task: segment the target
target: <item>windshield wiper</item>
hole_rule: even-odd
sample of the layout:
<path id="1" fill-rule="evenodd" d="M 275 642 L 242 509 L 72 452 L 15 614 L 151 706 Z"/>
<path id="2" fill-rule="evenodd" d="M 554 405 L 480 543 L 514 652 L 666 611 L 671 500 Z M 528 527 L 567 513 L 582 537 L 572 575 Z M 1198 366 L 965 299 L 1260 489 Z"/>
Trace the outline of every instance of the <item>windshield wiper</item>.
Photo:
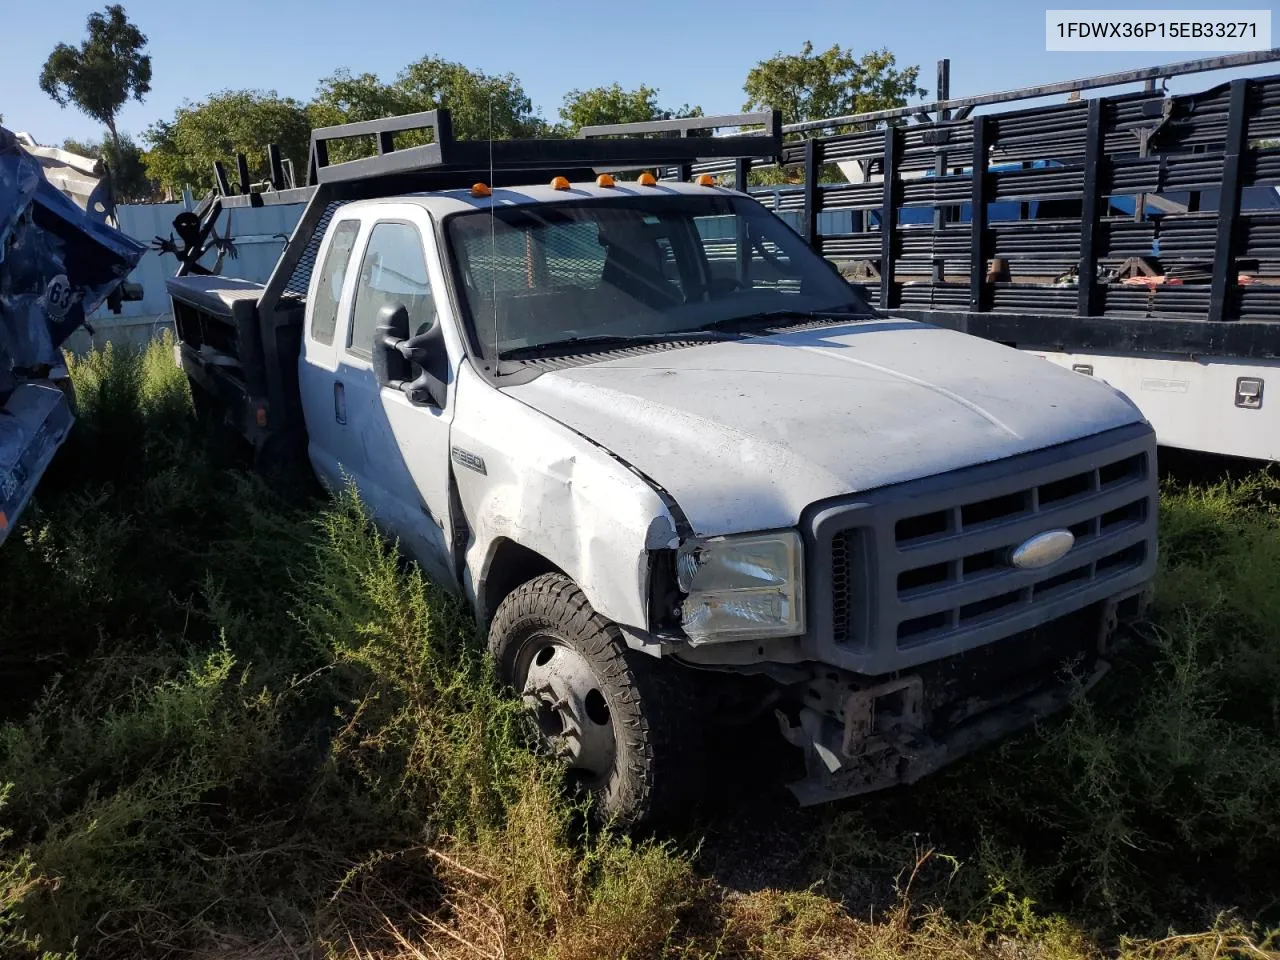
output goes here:
<path id="1" fill-rule="evenodd" d="M 801 323 L 810 321 L 851 317 L 863 317 L 863 314 L 847 307 L 839 307 L 819 310 L 778 309 L 728 317 L 702 325 L 695 329 L 706 331 L 731 331 L 746 327 L 777 325 L 779 321 L 790 321 Z M 869 315 L 864 319 L 872 319 Z"/>
<path id="2" fill-rule="evenodd" d="M 580 336 L 517 347 L 499 353 L 499 360 L 517 360 L 534 358 L 549 354 L 568 354 L 588 352 L 592 349 L 605 349 L 623 347 L 630 345 L 676 340 L 697 339 L 718 340 L 709 328 L 689 331 L 671 331 L 647 334 L 613 335 L 594 335 Z"/>
<path id="3" fill-rule="evenodd" d="M 720 340 L 725 338 L 717 335 L 723 332 L 736 332 L 738 328 L 763 325 L 785 320 L 800 322 L 847 316 L 862 317 L 862 313 L 846 307 L 818 310 L 781 309 L 725 318 L 689 329 L 641 334 L 617 335 L 585 335 L 517 347 L 500 352 L 499 361 L 516 361 L 551 355 L 570 355 L 598 349 L 618 348 L 633 345 L 678 340 Z"/>

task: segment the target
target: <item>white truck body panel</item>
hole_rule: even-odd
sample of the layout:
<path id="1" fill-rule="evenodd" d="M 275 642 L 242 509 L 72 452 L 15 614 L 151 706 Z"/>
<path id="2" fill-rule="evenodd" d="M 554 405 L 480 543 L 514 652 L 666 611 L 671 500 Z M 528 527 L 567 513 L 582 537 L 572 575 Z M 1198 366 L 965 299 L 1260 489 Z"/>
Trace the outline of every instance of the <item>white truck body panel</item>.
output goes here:
<path id="1" fill-rule="evenodd" d="M 448 585 L 454 578 L 449 558 L 450 509 L 447 448 L 454 406 L 452 385 L 443 409 L 415 408 L 400 392 L 379 388 L 369 359 L 349 347 L 350 324 L 359 270 L 346 270 L 332 344 L 318 343 L 308 322 L 298 373 L 309 436 L 308 452 L 318 475 L 331 486 L 342 484 L 348 476 L 353 478 L 377 521 L 400 538 L 406 548 L 435 580 Z M 323 248 L 341 223 L 355 221 L 361 225 L 352 250 L 352 264 L 359 263 L 375 223 L 392 219 L 417 226 L 426 254 L 426 270 L 433 289 L 445 289 L 430 219 L 420 205 L 380 201 L 371 205 L 352 205 L 329 225 Z M 450 322 L 446 324 L 446 341 L 452 366 L 461 355 L 461 346 Z M 310 280 L 310 302 L 315 302 L 322 273 L 317 269 Z"/>
<path id="2" fill-rule="evenodd" d="M 348 268 L 339 299 L 337 324 L 331 344 L 317 342 L 308 323 L 298 368 L 313 468 L 330 488 L 353 479 L 377 523 L 397 537 L 437 583 L 460 587 L 471 602 L 476 603 L 486 569 L 503 540 L 533 549 L 574 578 L 597 610 L 620 624 L 645 629 L 648 550 L 675 545 L 675 525 L 660 498 L 645 482 L 602 448 L 495 389 L 472 371 L 463 351 L 457 320 L 446 296 L 435 297 L 436 310 L 445 332 L 451 375 L 444 409 L 411 405 L 401 392 L 377 387 L 371 363 L 347 346 L 358 270 Z M 447 289 L 429 216 L 422 203 L 373 201 L 348 206 L 328 225 L 322 251 L 342 222 L 360 223 L 350 262 L 359 263 L 375 224 L 395 219 L 417 225 L 426 251 L 429 280 L 434 291 Z M 452 566 L 447 532 L 451 527 L 449 481 L 452 470 L 471 531 L 461 585 Z M 313 271 L 308 302 L 316 302 L 322 271 Z"/>
<path id="3" fill-rule="evenodd" d="M 1034 351 L 1035 355 L 1068 369 L 1080 366 L 1092 368 L 1092 375 L 1126 394 L 1140 409 L 1156 430 L 1158 441 L 1165 446 L 1208 453 L 1273 461 L 1280 460 L 1280 398 L 1266 397 L 1266 388 L 1280 389 L 1280 360 L 1244 359 L 1209 357 L 1193 360 L 1169 357 Z M 1242 407 L 1235 402 L 1240 379 L 1262 380 L 1265 389 L 1258 408 Z"/>
<path id="4" fill-rule="evenodd" d="M 458 415 L 453 431 L 454 467 L 460 498 L 472 533 L 466 552 L 466 592 L 473 601 L 499 545 L 506 539 L 535 551 L 573 578 L 596 609 L 621 625 L 647 630 L 648 551 L 677 546 L 675 523 L 660 497 L 647 483 L 605 449 L 491 386 L 464 363 L 458 371 Z M 480 458 L 484 472 L 458 463 L 466 456 Z"/>
<path id="5" fill-rule="evenodd" d="M 586 200 L 616 198 L 620 196 L 645 197 L 668 195 L 692 195 L 703 196 L 711 194 L 746 196 L 728 188 L 661 181 L 652 186 L 642 186 L 632 182 L 618 181 L 614 187 L 603 187 L 593 183 L 575 182 L 567 189 L 557 189 L 547 185 L 535 185 L 493 188 L 490 196 L 473 196 L 469 190 L 446 190 L 405 195 L 395 199 L 397 203 L 412 203 L 420 205 L 438 219 L 455 213 L 532 204 L 580 203 Z"/>

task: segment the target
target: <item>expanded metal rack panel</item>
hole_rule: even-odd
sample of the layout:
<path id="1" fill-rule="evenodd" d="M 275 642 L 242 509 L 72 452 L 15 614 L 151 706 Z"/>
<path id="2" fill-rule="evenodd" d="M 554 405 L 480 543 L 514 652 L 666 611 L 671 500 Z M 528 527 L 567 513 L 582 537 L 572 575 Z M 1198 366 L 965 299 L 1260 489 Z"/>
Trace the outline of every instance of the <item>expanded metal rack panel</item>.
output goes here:
<path id="1" fill-rule="evenodd" d="M 306 298 L 320 243 L 335 212 L 345 204 L 337 201 L 331 201 L 326 206 L 316 228 L 309 239 L 300 258 L 295 266 L 285 287 L 285 291 L 294 297 Z"/>

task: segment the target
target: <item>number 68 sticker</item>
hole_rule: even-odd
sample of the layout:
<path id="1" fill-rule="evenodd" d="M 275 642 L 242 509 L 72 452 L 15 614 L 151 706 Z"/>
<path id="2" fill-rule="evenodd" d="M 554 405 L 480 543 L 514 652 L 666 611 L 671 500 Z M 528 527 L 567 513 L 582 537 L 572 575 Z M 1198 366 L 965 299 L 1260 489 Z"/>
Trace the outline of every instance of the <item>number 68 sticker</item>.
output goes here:
<path id="1" fill-rule="evenodd" d="M 44 296 L 46 312 L 54 319 L 61 320 L 67 315 L 76 299 L 75 294 L 66 275 L 60 274 L 52 278 L 47 285 Z"/>

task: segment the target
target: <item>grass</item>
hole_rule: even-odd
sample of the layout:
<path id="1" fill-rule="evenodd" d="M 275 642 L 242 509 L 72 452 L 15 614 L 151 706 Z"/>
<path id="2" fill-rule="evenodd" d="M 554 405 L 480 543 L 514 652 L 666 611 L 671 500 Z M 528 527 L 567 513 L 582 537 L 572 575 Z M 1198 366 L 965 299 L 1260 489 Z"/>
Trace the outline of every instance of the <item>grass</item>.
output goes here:
<path id="1" fill-rule="evenodd" d="M 523 721 L 498 691 L 469 613 L 430 585 L 375 535 L 355 494 L 299 508 L 280 502 L 252 476 L 219 459 L 191 420 L 186 386 L 163 342 L 140 354 L 103 350 L 73 364 L 82 418 L 0 562 L 0 956 L 18 958 L 162 956 L 599 958 L 1036 957 L 1059 960 L 1280 955 L 1280 514 L 1280 482 L 1264 475 L 1226 484 L 1165 489 L 1159 601 L 1151 622 L 1096 691 L 1055 722 L 903 791 L 803 813 L 743 808 L 728 800 L 687 835 L 637 840 L 589 829 L 560 791 L 557 771 L 526 749 Z M 735 883 L 713 855 L 718 834 L 796 853 L 757 884 Z"/>

